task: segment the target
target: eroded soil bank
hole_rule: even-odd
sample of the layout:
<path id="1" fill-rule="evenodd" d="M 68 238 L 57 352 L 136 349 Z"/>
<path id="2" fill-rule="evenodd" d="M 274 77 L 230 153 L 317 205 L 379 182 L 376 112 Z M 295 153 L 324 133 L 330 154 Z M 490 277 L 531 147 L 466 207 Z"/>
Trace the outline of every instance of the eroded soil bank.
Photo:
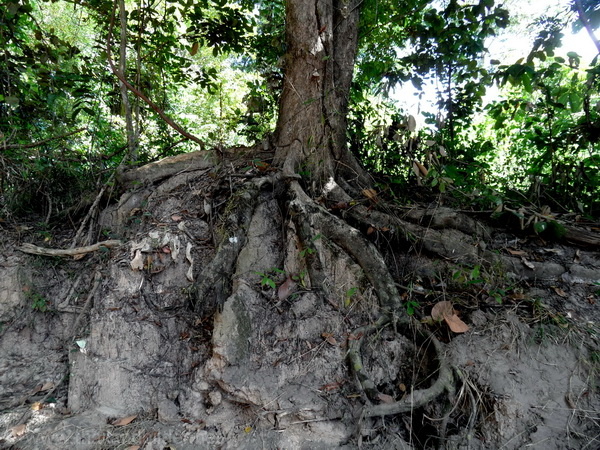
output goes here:
<path id="1" fill-rule="evenodd" d="M 544 240 L 534 235 L 512 233 L 441 206 L 404 208 L 393 212 L 405 227 L 403 231 L 379 224 L 374 213 L 372 229 L 362 230 L 381 250 L 401 290 L 405 307 L 439 339 L 457 380 L 455 393 L 407 413 L 367 418 L 361 413 L 368 402 L 348 367 L 346 351 L 358 328 L 377 319 L 380 306 L 359 265 L 314 228 L 307 247 L 306 230 L 296 230 L 282 195 L 268 185 L 249 197 L 248 180 L 266 176 L 262 169 L 241 164 L 217 165 L 211 159 L 199 158 L 144 169 L 130 176 L 129 189 L 93 222 L 94 242 L 117 239 L 122 243 L 67 257 L 34 256 L 18 250 L 24 243 L 67 249 L 73 236 L 43 232 L 37 227 L 3 223 L 0 263 L 0 441 L 2 448 L 148 448 L 375 448 L 592 449 L 600 447 L 600 399 L 598 395 L 600 254 L 598 248 Z M 362 363 L 380 393 L 381 404 L 408 398 L 436 376 L 437 364 L 428 342 L 394 328 L 393 323 L 364 341 Z M 440 301 L 451 302 L 457 316 L 470 328 L 464 333 L 453 333 L 446 322 L 426 319 Z M 214 270 L 222 248 L 237 251 L 233 267 Z M 256 203 L 247 215 L 239 206 L 252 198 Z"/>

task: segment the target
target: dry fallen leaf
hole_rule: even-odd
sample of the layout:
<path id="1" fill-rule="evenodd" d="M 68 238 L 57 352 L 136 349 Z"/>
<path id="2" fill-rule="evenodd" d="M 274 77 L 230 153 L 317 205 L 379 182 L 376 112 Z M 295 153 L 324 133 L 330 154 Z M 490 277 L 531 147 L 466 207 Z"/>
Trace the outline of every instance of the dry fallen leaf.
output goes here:
<path id="1" fill-rule="evenodd" d="M 19 425 L 13 426 L 11 429 L 11 433 L 12 437 L 19 437 L 25 434 L 26 430 L 26 424 L 21 424 Z"/>
<path id="2" fill-rule="evenodd" d="M 181 215 L 175 214 L 171 216 L 171 219 L 176 222 L 182 220 L 183 217 Z"/>
<path id="3" fill-rule="evenodd" d="M 338 344 L 337 342 L 331 333 L 322 333 L 322 337 L 330 344 L 334 346 L 337 346 Z"/>
<path id="4" fill-rule="evenodd" d="M 535 269 L 535 265 L 527 260 L 526 258 L 522 256 L 521 259 L 524 265 L 529 268 L 533 270 Z"/>
<path id="5" fill-rule="evenodd" d="M 518 256 L 522 256 L 527 255 L 527 252 L 526 252 L 522 250 L 514 250 L 509 248 L 505 249 L 512 255 Z"/>
<path id="6" fill-rule="evenodd" d="M 388 404 L 393 403 L 395 402 L 394 398 L 389 395 L 380 393 L 377 396 L 381 403 L 386 403 Z"/>
<path id="7" fill-rule="evenodd" d="M 452 332 L 457 333 L 463 333 L 469 330 L 468 325 L 463 322 L 455 313 L 451 315 L 445 315 L 444 318 L 449 327 Z"/>
<path id="8" fill-rule="evenodd" d="M 296 286 L 296 284 L 288 274 L 288 276 L 286 280 L 283 284 L 279 286 L 278 291 L 278 297 L 279 301 L 282 301 L 288 298 L 293 292 Z"/>
<path id="9" fill-rule="evenodd" d="M 137 418 L 137 415 L 133 415 L 114 420 L 112 423 L 113 426 L 125 426 L 127 425 Z"/>
<path id="10" fill-rule="evenodd" d="M 434 320 L 439 321 L 444 320 L 444 315 L 452 315 L 454 310 L 453 309 L 453 304 L 449 301 L 440 301 L 434 305 L 432 309 L 431 316 Z"/>
<path id="11" fill-rule="evenodd" d="M 83 259 L 86 255 L 85 253 L 83 253 L 79 254 L 73 255 L 73 260 L 75 260 L 75 261 Z"/>
<path id="12" fill-rule="evenodd" d="M 144 259 L 142 254 L 140 250 L 137 250 L 134 257 L 130 262 L 130 266 L 132 270 L 142 270 L 144 266 Z"/>
<path id="13" fill-rule="evenodd" d="M 553 290 L 560 296 L 564 298 L 568 297 L 568 295 L 565 291 L 558 287 L 553 287 Z"/>
<path id="14" fill-rule="evenodd" d="M 378 201 L 377 197 L 377 193 L 375 189 L 369 188 L 370 189 L 366 189 L 362 190 L 362 193 L 365 197 L 374 202 L 376 202 Z"/>
<path id="15" fill-rule="evenodd" d="M 40 390 L 42 391 L 46 391 L 51 389 L 55 387 L 55 384 L 52 382 L 47 382 L 43 384 Z"/>
<path id="16" fill-rule="evenodd" d="M 436 304 L 432 309 L 431 315 L 434 320 L 439 321 L 444 320 L 447 324 L 452 332 L 459 333 L 463 333 L 469 330 L 468 325 L 463 322 L 456 314 L 453 307 L 452 303 L 449 301 L 441 301 Z"/>

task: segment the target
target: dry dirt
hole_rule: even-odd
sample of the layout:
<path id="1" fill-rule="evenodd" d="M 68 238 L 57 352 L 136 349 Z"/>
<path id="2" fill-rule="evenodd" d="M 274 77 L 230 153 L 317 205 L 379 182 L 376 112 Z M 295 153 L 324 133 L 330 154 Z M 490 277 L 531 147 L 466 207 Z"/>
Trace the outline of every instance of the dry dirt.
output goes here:
<path id="1" fill-rule="evenodd" d="M 193 313 L 193 287 L 215 255 L 215 241 L 228 211 L 228 199 L 245 178 L 216 174 L 210 165 L 166 178 L 156 177 L 103 211 L 98 220 L 96 240 L 121 239 L 123 245 L 72 258 L 31 256 L 17 250 L 24 243 L 67 249 L 70 241 L 57 230 L 41 230 L 34 225 L 2 223 L 0 278 L 0 447 L 17 449 L 310 448 L 596 449 L 600 447 L 599 346 L 600 254 L 597 248 L 584 248 L 525 234 L 517 235 L 485 225 L 486 232 L 476 237 L 454 229 L 436 231 L 449 254 L 467 244 L 474 250 L 466 256 L 440 258 L 416 246 L 398 245 L 384 228 L 368 234 L 381 247 L 415 317 L 424 321 L 438 301 L 450 301 L 469 331 L 454 334 L 443 321 L 427 325 L 443 343 L 457 377 L 457 389 L 451 397 L 405 414 L 367 419 L 360 416 L 365 401 L 345 362 L 346 343 L 356 328 L 376 318 L 377 303 L 356 262 L 340 256 L 336 245 L 315 238 L 316 257 L 334 282 L 326 299 L 310 286 L 302 260 L 285 257 L 298 244 L 274 192 L 261 192 L 260 212 L 253 217 L 232 280 L 214 279 L 209 295 L 217 310 Z M 399 333 L 390 326 L 365 342 L 363 361 L 384 402 L 411 395 L 411 390 L 427 384 L 437 369 L 426 343 Z"/>

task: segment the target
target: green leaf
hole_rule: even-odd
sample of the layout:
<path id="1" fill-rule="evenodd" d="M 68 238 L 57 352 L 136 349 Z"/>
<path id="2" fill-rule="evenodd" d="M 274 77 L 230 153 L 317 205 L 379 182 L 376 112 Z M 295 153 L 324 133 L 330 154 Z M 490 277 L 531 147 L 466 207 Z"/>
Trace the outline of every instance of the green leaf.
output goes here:
<path id="1" fill-rule="evenodd" d="M 533 91 L 531 82 L 531 78 L 529 74 L 528 73 L 524 73 L 521 78 L 522 80 L 523 86 L 526 92 L 528 93 L 532 93 Z"/>
<path id="2" fill-rule="evenodd" d="M 20 102 L 19 98 L 14 96 L 7 96 L 5 97 L 4 98 L 4 102 L 8 104 L 13 106 L 17 106 Z"/>
<path id="3" fill-rule="evenodd" d="M 546 229 L 548 224 L 546 223 L 548 222 L 538 222 L 534 223 L 533 227 L 536 234 L 540 234 L 544 232 Z"/>
<path id="4" fill-rule="evenodd" d="M 577 113 L 581 111 L 582 109 L 583 102 L 583 98 L 576 92 L 571 92 L 569 95 L 569 102 L 570 108 L 572 113 Z"/>

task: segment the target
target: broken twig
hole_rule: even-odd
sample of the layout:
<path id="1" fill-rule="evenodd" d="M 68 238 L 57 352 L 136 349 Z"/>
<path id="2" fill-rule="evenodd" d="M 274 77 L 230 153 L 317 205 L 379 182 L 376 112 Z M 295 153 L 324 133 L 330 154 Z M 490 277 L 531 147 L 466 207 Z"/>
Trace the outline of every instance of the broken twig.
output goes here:
<path id="1" fill-rule="evenodd" d="M 26 243 L 19 247 L 18 250 L 30 254 L 46 256 L 74 256 L 93 252 L 99 250 L 104 247 L 106 248 L 115 247 L 121 245 L 123 241 L 117 240 L 106 240 L 92 245 L 69 249 L 51 249 L 37 246 L 32 244 Z"/>

